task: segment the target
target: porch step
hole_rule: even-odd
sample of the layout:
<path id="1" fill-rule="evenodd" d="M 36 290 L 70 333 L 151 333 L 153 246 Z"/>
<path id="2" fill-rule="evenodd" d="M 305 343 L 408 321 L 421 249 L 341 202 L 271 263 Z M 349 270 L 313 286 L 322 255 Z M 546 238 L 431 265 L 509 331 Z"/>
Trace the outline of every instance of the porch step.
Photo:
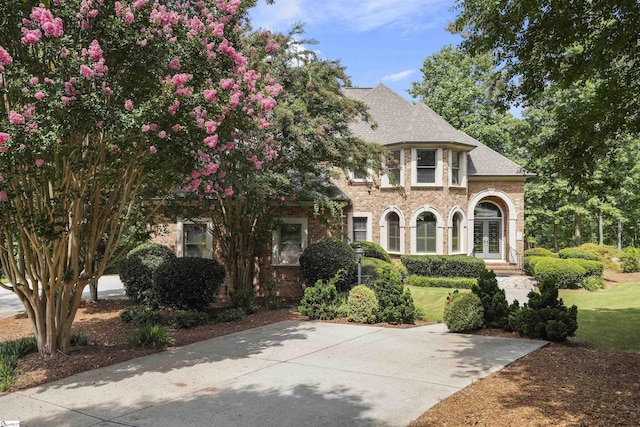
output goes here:
<path id="1" fill-rule="evenodd" d="M 524 274 L 521 268 L 518 268 L 517 264 L 513 264 L 505 262 L 486 262 L 486 268 L 489 270 L 493 270 L 497 276 L 520 276 L 524 275 Z"/>

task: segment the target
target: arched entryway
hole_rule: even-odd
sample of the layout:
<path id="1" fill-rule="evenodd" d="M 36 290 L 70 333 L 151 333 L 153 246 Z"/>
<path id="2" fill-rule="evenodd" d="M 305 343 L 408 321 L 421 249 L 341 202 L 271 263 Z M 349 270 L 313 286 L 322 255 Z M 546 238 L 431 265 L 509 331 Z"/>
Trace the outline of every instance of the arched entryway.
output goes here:
<path id="1" fill-rule="evenodd" d="M 492 202 L 486 201 L 478 204 L 474 210 L 473 247 L 474 256 L 484 259 L 503 259 L 503 213 L 499 206 Z"/>

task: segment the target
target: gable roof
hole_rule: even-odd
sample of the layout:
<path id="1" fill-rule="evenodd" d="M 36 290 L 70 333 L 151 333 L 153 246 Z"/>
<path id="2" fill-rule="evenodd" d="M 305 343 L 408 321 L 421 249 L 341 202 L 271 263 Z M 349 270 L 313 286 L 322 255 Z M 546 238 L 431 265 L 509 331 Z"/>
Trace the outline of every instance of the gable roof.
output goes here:
<path id="1" fill-rule="evenodd" d="M 351 128 L 354 133 L 365 140 L 385 145 L 404 143 L 430 143 L 453 144 L 458 145 L 467 150 L 471 150 L 468 155 L 468 176 L 517 176 L 530 175 L 522 167 L 463 132 L 456 129 L 423 102 L 411 103 L 381 83 L 373 88 L 343 88 L 345 95 L 349 97 L 366 103 L 369 107 L 369 112 L 377 124 L 377 128 L 372 129 L 371 124 L 360 120 L 352 124 Z"/>

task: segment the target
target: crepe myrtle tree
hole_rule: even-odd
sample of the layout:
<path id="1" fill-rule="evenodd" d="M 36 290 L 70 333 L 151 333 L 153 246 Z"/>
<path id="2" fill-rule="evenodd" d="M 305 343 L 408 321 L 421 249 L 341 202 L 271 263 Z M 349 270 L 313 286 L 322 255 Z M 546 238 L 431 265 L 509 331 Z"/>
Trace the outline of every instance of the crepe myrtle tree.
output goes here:
<path id="1" fill-rule="evenodd" d="M 126 231 L 144 212 L 143 220 L 151 222 L 163 200 L 188 175 L 191 188 L 202 186 L 232 194 L 233 190 L 224 180 L 224 172 L 218 170 L 221 158 L 232 155 L 240 145 L 251 142 L 242 137 L 245 131 L 266 126 L 265 114 L 276 105 L 269 90 L 273 80 L 252 70 L 245 54 L 245 10 L 256 2 L 232 0 L 188 1 L 137 0 L 121 1 L 87 0 L 53 0 L 44 4 L 28 1 L 13 1 L 0 3 L 0 222 L 0 261 L 9 283 L 0 285 L 14 292 L 27 309 L 41 354 L 52 355 L 69 348 L 71 327 L 86 285 L 95 281 L 129 247 L 119 244 Z M 264 142 L 252 147 L 252 157 L 244 160 L 254 168 L 273 150 Z M 105 261 L 94 262 L 97 255 Z"/>

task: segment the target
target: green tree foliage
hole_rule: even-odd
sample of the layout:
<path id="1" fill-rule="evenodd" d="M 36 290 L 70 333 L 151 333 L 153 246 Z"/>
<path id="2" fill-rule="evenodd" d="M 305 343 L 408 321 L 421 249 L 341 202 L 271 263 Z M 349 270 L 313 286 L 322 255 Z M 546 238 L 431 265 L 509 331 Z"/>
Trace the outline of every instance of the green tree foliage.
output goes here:
<path id="1" fill-rule="evenodd" d="M 564 173 L 578 179 L 589 177 L 593 165 L 617 146 L 618 136 L 640 132 L 640 119 L 636 113 L 640 108 L 640 99 L 636 95 L 640 90 L 640 70 L 636 63 L 640 53 L 637 31 L 640 21 L 640 4 L 636 1 L 582 0 L 569 2 L 538 0 L 493 1 L 489 0 L 458 0 L 455 5 L 460 13 L 450 29 L 466 36 L 463 45 L 468 52 L 495 52 L 497 60 L 508 78 L 512 78 L 512 99 L 521 94 L 526 103 L 534 103 L 542 97 L 550 83 L 564 90 L 578 90 L 572 97 L 574 105 L 568 114 L 556 114 L 556 138 L 547 140 L 539 151 L 556 151 L 565 154 Z"/>

